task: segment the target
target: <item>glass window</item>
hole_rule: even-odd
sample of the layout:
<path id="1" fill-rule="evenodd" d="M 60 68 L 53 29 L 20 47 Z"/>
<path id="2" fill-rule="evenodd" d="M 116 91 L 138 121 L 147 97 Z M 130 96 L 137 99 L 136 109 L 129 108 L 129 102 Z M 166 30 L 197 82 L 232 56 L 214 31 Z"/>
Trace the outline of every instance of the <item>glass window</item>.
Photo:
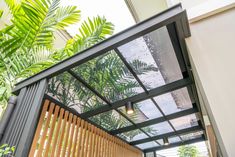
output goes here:
<path id="1" fill-rule="evenodd" d="M 191 108 L 192 108 L 192 103 L 189 96 L 187 88 L 185 88 L 187 87 L 176 90 L 172 92 L 157 96 L 158 97 L 154 97 L 154 99 L 162 110 L 165 115 L 173 114 L 174 113 Z"/>
<path id="2" fill-rule="evenodd" d="M 144 84 L 148 89 L 155 88 L 166 84 L 183 78 L 172 44 L 166 27 L 161 28 L 134 40 L 128 43 L 118 47 L 118 49 L 128 62 Z"/>
<path id="3" fill-rule="evenodd" d="M 172 125 L 173 125 L 176 130 L 179 130 L 189 128 L 193 126 L 197 126 L 198 124 L 198 120 L 195 114 L 190 114 L 192 115 L 189 115 L 181 117 L 171 120 L 170 121 Z"/>
<path id="4" fill-rule="evenodd" d="M 141 144 L 137 145 L 135 145 L 141 149 L 145 149 L 154 147 L 159 146 L 156 142 L 148 142 Z"/>
<path id="5" fill-rule="evenodd" d="M 89 119 L 98 125 L 102 127 L 107 130 L 113 130 L 117 129 L 131 125 L 131 124 L 127 119 L 122 116 L 117 112 L 114 110 L 110 110 L 112 111 L 105 112 L 97 115 L 90 118 Z"/>
<path id="6" fill-rule="evenodd" d="M 149 126 L 143 128 L 143 130 L 147 132 L 149 135 L 154 136 L 155 136 L 167 133 L 172 132 L 174 131 L 168 122 L 163 122 Z"/>
<path id="7" fill-rule="evenodd" d="M 107 53 L 89 61 L 79 66 L 72 69 L 75 73 L 81 77 L 90 85 L 95 89 L 102 95 L 108 99 L 109 101 L 114 102 L 118 100 L 124 99 L 128 97 L 133 96 L 139 93 L 144 92 L 143 90 L 138 83 L 134 78 L 135 77 L 131 74 L 122 61 L 117 55 L 114 51 L 111 51 Z"/>
<path id="8" fill-rule="evenodd" d="M 118 134 L 118 136 L 127 141 L 130 142 L 142 139 L 148 138 L 148 136 L 140 130 L 139 129 L 135 129 L 137 130 L 134 130 L 120 134 Z"/>
<path id="9" fill-rule="evenodd" d="M 83 113 L 97 108 L 101 106 L 108 105 L 98 97 L 95 94 L 85 87 L 76 79 L 70 74 L 68 72 L 64 72 L 64 73 L 50 79 L 48 85 L 47 94 L 51 96 L 62 103 L 63 104 L 75 110 L 79 113 Z"/>
<path id="10" fill-rule="evenodd" d="M 119 108 L 120 111 L 127 115 L 130 119 L 136 123 L 139 123 L 156 118 L 160 117 L 163 115 L 160 112 L 150 99 L 148 99 L 143 101 L 142 101 L 135 104 L 134 105 L 134 111 L 135 111 L 134 113 L 129 115 L 129 114 L 126 113 L 126 110 L 124 106 Z"/>

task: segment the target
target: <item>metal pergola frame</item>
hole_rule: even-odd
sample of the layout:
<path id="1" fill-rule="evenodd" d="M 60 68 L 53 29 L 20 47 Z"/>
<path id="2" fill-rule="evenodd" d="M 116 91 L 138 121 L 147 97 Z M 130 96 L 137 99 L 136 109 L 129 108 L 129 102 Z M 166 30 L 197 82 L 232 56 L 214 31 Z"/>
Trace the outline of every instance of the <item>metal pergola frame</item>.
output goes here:
<path id="1" fill-rule="evenodd" d="M 17 84 L 13 92 L 17 94 L 21 92 L 21 90 L 42 80 L 47 80 L 63 72 L 67 72 L 88 89 L 107 104 L 96 109 L 80 114 L 74 112 L 75 114 L 88 121 L 100 128 L 97 124 L 93 123 L 89 120 L 90 117 L 112 110 L 116 110 L 121 115 L 129 121 L 132 125 L 119 129 L 108 131 L 103 128 L 106 131 L 115 136 L 118 134 L 138 129 L 140 130 L 148 136 L 148 138 L 130 142 L 131 145 L 135 145 L 153 141 L 157 142 L 157 140 L 166 137 L 177 136 L 180 138 L 181 134 L 189 133 L 199 131 L 204 131 L 204 124 L 202 119 L 197 123 L 200 125 L 189 128 L 180 130 L 175 130 L 175 129 L 170 122 L 171 119 L 177 118 L 195 113 L 198 113 L 201 117 L 201 111 L 193 76 L 186 47 L 185 40 L 190 34 L 186 11 L 183 11 L 180 4 L 172 7 L 140 23 L 113 36 L 108 39 L 97 44 L 45 70 Z M 151 90 L 147 90 L 143 83 L 119 51 L 117 47 L 162 27 L 166 26 L 183 76 L 183 79 L 161 86 Z M 144 90 L 144 92 L 128 98 L 121 100 L 112 103 L 108 100 L 74 72 L 71 69 L 107 52 L 111 50 L 114 50 L 130 72 Z M 193 103 L 193 108 L 168 115 L 165 115 L 164 113 L 153 98 L 153 97 L 173 91 L 183 87 L 187 87 L 191 99 Z M 156 106 L 163 116 L 159 118 L 152 119 L 141 123 L 134 123 L 130 118 L 117 109 L 120 107 L 124 106 L 126 102 L 131 102 L 136 103 L 147 99 L 150 99 L 153 103 Z M 142 128 L 151 125 L 165 121 L 169 122 L 174 131 L 172 132 L 152 137 L 147 134 Z M 205 140 L 205 136 L 202 137 L 172 144 L 168 146 L 154 147 L 143 150 L 144 153 L 158 150 L 196 142 Z M 44 98 L 48 98 L 54 101 L 52 97 L 45 95 Z M 64 108 L 63 104 L 61 104 Z"/>

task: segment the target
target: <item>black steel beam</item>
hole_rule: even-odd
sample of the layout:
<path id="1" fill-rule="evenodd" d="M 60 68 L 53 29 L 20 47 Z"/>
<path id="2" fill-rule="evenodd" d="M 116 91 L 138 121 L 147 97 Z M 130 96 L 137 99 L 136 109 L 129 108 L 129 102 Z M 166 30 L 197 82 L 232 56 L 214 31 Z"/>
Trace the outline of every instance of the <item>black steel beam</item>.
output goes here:
<path id="1" fill-rule="evenodd" d="M 203 128 L 200 126 L 194 126 L 189 128 L 178 130 L 176 133 L 175 131 L 168 133 L 160 135 L 154 136 L 150 138 L 140 139 L 142 140 L 137 140 L 129 143 L 132 145 L 136 145 L 148 142 L 154 141 L 160 139 L 166 138 L 179 135 L 187 133 L 195 132 L 199 131 L 203 131 Z"/>
<path id="2" fill-rule="evenodd" d="M 174 22 L 177 21 L 183 22 L 182 18 L 183 19 L 187 19 L 187 16 L 185 11 L 183 11 L 181 5 L 176 5 L 146 20 L 115 35 L 114 35 L 108 39 L 97 44 L 59 63 L 41 72 L 18 83 L 13 91 L 17 92 L 22 88 L 38 81 L 42 79 L 47 78 L 48 79 L 52 77 L 68 70 L 74 67 L 86 62 L 115 48 L 130 41 L 146 34 L 159 28 Z M 185 37 L 191 35 L 186 32 L 190 32 L 188 27 L 183 27 L 184 31 Z"/>
<path id="3" fill-rule="evenodd" d="M 179 142 L 167 145 L 168 146 L 159 146 L 150 148 L 143 150 L 145 153 L 156 151 L 162 150 L 165 149 L 176 147 L 178 146 L 192 144 L 198 142 L 205 141 L 205 137 L 203 136 L 195 139 L 189 140 L 183 142 Z"/>
<path id="4" fill-rule="evenodd" d="M 102 106 L 94 110 L 90 111 L 87 112 L 82 114 L 83 116 L 88 118 L 101 113 L 106 112 L 113 109 L 116 109 L 125 105 L 125 103 L 129 102 L 136 103 L 153 97 L 170 92 L 192 84 L 192 82 L 189 78 L 185 78 L 162 86 L 151 90 L 147 93 L 144 92 L 128 98 L 119 101 L 113 102 L 111 106 L 108 105 Z"/>
<path id="5" fill-rule="evenodd" d="M 76 79 L 81 83 L 82 83 L 83 86 L 91 91 L 97 96 L 105 102 L 110 106 L 112 106 L 111 102 L 108 100 L 97 91 L 92 87 L 84 80 L 71 70 L 68 70 L 68 74 L 69 73 Z M 135 125 L 135 123 L 126 115 L 117 109 L 113 109 L 117 112 L 122 116 L 133 125 Z M 82 115 L 79 116 L 84 118 L 82 119 L 88 120 L 86 121 L 90 121 L 89 118 L 85 117 Z M 140 130 L 144 133 L 149 137 L 151 136 L 149 135 L 144 131 L 144 130 Z M 103 130 L 107 131 L 108 132 L 104 127 Z M 97 126 L 96 123 L 95 125 Z"/>
<path id="6" fill-rule="evenodd" d="M 184 77 L 187 75 L 187 71 L 186 64 L 184 60 L 182 52 L 179 41 L 176 29 L 176 24 L 174 23 L 172 23 L 166 26 L 167 27 L 168 33 L 170 37 L 171 42 L 175 52 L 176 56 L 177 59 L 182 73 Z"/>
<path id="7" fill-rule="evenodd" d="M 141 128 L 152 125 L 163 122 L 167 120 L 169 120 L 177 118 L 191 114 L 199 112 L 197 108 L 192 108 L 190 109 L 189 109 L 175 113 L 168 115 L 164 117 L 161 117 L 157 118 L 147 121 L 133 125 L 125 127 L 111 131 L 110 130 L 110 134 L 114 135 L 119 134 L 121 133 L 130 131 Z"/>

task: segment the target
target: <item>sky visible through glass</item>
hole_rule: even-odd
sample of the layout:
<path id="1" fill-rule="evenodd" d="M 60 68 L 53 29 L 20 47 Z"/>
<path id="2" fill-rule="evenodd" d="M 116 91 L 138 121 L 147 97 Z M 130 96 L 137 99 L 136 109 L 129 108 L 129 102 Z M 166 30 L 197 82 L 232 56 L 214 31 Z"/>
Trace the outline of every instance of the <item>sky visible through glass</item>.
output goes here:
<path id="1" fill-rule="evenodd" d="M 171 43 L 169 39 L 168 33 L 166 33 L 166 28 L 162 28 L 158 30 L 146 36 L 141 37 L 126 44 L 118 47 L 118 49 L 128 62 L 132 62 L 136 59 L 145 62 L 154 66 L 157 70 L 149 71 L 151 72 L 137 76 L 141 79 L 148 90 L 155 88 L 180 79 L 182 78 L 178 64 L 176 65 L 174 60 L 175 56 L 168 56 L 168 58 L 173 59 L 170 66 L 174 67 L 173 70 L 176 74 L 172 75 L 172 71 L 168 71 L 165 69 L 171 69 L 171 67 L 163 66 L 167 64 L 166 60 L 161 53 L 162 52 L 168 52 L 174 54 L 172 45 L 163 45 L 166 43 Z M 119 32 L 135 24 L 135 22 L 128 8 L 123 0 L 101 0 L 97 1 L 91 0 L 68 0 L 62 0 L 62 5 L 76 5 L 81 11 L 81 21 L 85 20 L 89 17 L 91 18 L 97 16 L 97 15 L 106 17 L 107 20 L 111 22 L 115 25 L 115 29 L 114 34 Z M 186 109 L 191 108 L 192 104 L 188 95 L 187 89 L 183 88 L 176 91 L 155 97 L 153 98 L 158 104 L 163 111 L 165 115 L 171 114 Z M 163 116 L 153 104 L 151 105 L 150 99 L 145 101 L 139 102 L 138 106 L 140 111 L 138 116 L 140 117 L 138 122 L 141 122 L 155 118 Z M 171 121 L 174 127 L 178 130 L 177 125 L 178 124 L 179 129 L 186 128 L 188 124 L 190 127 L 193 121 L 197 120 L 196 116 L 192 115 L 181 119 L 175 119 Z M 152 38 L 155 34 L 155 36 L 159 35 L 168 41 L 163 44 L 159 43 L 155 45 L 155 47 L 150 48 L 152 43 L 148 43 L 148 38 Z M 153 129 L 157 130 L 157 135 L 160 132 L 165 133 L 173 131 L 171 127 L 168 122 L 163 122 L 167 124 L 161 127 L 154 125 Z M 73 36 L 77 33 L 79 27 L 82 22 L 81 22 L 67 28 L 68 33 Z M 154 142 L 143 144 L 143 149 L 151 147 L 158 144 Z M 146 138 L 146 135 L 141 132 L 133 139 L 136 140 L 143 138 Z M 162 62 L 158 64 L 156 62 L 156 56 L 153 56 L 154 53 L 159 55 Z M 172 137 L 172 141 L 178 142 L 180 137 Z M 156 42 L 160 40 L 154 38 L 155 39 L 152 40 Z M 122 112 L 125 110 L 120 107 L 120 111 Z M 174 151 L 174 155 L 178 153 Z M 147 105 L 149 107 L 143 107 Z M 159 53 L 159 48 L 161 51 Z M 178 106 L 180 104 L 183 106 Z M 167 149 L 165 153 L 167 154 Z"/>

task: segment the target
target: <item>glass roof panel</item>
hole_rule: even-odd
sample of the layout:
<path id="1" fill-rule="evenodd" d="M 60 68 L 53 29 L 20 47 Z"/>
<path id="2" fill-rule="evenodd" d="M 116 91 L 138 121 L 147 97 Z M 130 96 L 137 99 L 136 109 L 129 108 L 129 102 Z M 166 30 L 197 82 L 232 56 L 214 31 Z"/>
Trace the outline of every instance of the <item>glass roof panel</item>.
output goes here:
<path id="1" fill-rule="evenodd" d="M 147 132 L 150 136 L 155 136 L 171 132 L 175 131 L 173 129 L 168 122 L 162 122 L 160 123 L 149 126 L 143 128 L 143 130 Z"/>
<path id="2" fill-rule="evenodd" d="M 118 136 L 127 141 L 130 142 L 143 139 L 148 138 L 148 136 L 140 130 L 139 129 L 135 129 L 137 130 L 134 130 L 120 134 L 118 134 Z"/>
<path id="3" fill-rule="evenodd" d="M 137 145 L 135 145 L 141 149 L 145 149 L 153 147 L 160 146 L 155 142 L 148 142 L 141 144 Z"/>
<path id="4" fill-rule="evenodd" d="M 170 144 L 180 142 L 182 140 L 177 136 L 172 136 L 174 137 L 169 137 L 168 140 Z"/>
<path id="5" fill-rule="evenodd" d="M 198 124 L 198 119 L 196 115 L 194 114 L 190 114 L 192 115 L 189 115 L 181 117 L 171 120 L 170 121 L 172 125 L 173 125 L 176 130 L 179 130 L 189 128 L 195 126 L 199 125 Z"/>
<path id="6" fill-rule="evenodd" d="M 134 111 L 136 111 L 132 114 L 131 115 L 127 114 L 124 106 L 119 108 L 119 110 L 125 114 L 132 120 L 136 123 L 139 123 L 156 118 L 161 117 L 162 115 L 155 105 L 153 103 L 150 98 L 146 100 L 142 101 L 135 104 L 134 105 Z"/>
<path id="7" fill-rule="evenodd" d="M 72 69 L 72 70 L 96 90 L 110 101 L 113 102 L 135 95 L 139 93 L 144 92 L 143 90 L 135 79 L 134 77 L 129 71 L 122 61 L 114 51 L 111 51 L 107 53 L 89 61 L 79 66 Z"/>
<path id="8" fill-rule="evenodd" d="M 166 115 L 172 114 L 180 111 L 188 109 L 193 107 L 190 98 L 188 91 L 186 87 L 182 88 L 171 92 L 169 93 L 163 94 L 156 97 L 154 97 L 154 99 L 157 103 L 164 113 Z"/>
<path id="9" fill-rule="evenodd" d="M 197 131 L 199 132 L 188 133 L 190 134 L 185 134 L 181 135 L 182 140 L 187 141 L 185 140 L 190 140 L 202 137 L 203 133 L 203 131 Z"/>
<path id="10" fill-rule="evenodd" d="M 54 77 L 50 79 L 48 85 L 47 94 L 51 96 L 65 105 L 75 110 L 79 113 L 83 113 L 97 108 L 101 106 L 106 105 L 106 103 L 99 98 L 95 94 L 85 87 L 77 80 L 71 75 L 67 72 L 65 72 L 61 74 Z"/>
<path id="11" fill-rule="evenodd" d="M 106 112 L 105 112 L 89 118 L 92 121 L 98 125 L 109 131 L 117 129 L 131 125 L 131 124 L 127 119 L 120 115 L 117 111 L 113 110 L 110 111 Z"/>
<path id="12" fill-rule="evenodd" d="M 164 145 L 163 139 L 158 139 L 157 141 L 160 145 Z"/>
<path id="13" fill-rule="evenodd" d="M 161 28 L 134 40 L 128 43 L 118 47 L 118 49 L 128 62 L 144 84 L 148 89 L 152 89 L 183 78 L 172 44 L 166 27 Z M 145 64 L 148 63 L 149 65 Z"/>

